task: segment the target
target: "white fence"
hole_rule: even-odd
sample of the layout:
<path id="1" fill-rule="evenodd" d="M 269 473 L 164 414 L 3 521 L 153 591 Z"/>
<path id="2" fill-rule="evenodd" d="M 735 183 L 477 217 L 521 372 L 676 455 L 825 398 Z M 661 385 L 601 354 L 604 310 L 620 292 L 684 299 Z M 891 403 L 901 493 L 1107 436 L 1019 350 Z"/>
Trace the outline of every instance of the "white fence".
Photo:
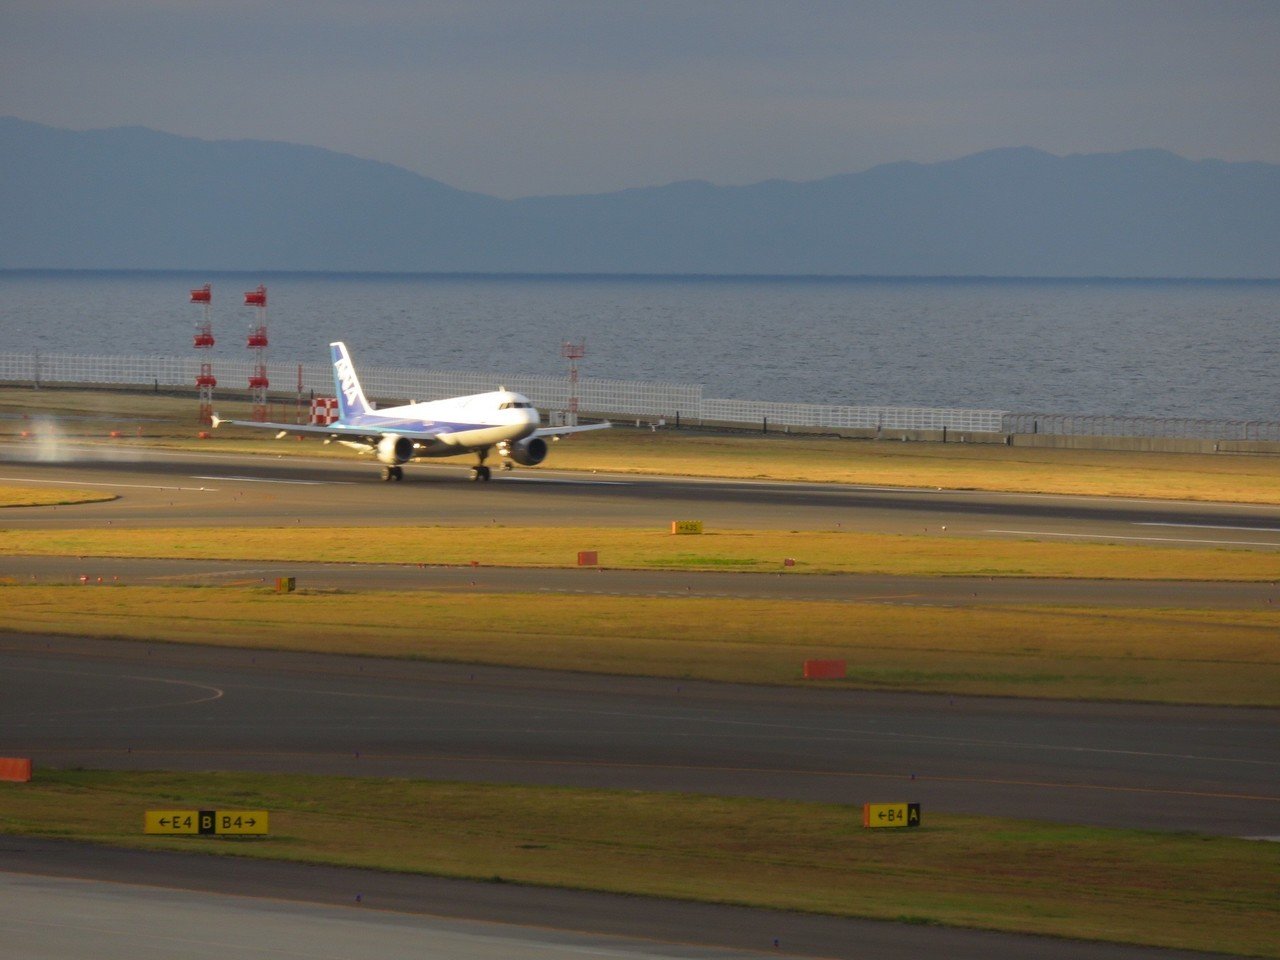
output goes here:
<path id="1" fill-rule="evenodd" d="M 1017 413 L 985 409 L 826 405 L 704 398 L 702 385 L 584 378 L 578 382 L 579 409 L 604 416 L 679 419 L 687 423 L 709 422 L 774 427 L 898 430 L 943 430 L 1003 433 L 1280 441 L 1280 422 Z M 0 382 L 35 384 L 42 382 L 133 385 L 194 388 L 201 358 L 84 356 L 52 354 L 0 353 Z M 543 410 L 563 410 L 568 406 L 569 384 L 566 378 L 484 373 L 466 373 L 372 366 L 359 369 L 367 395 L 385 400 L 426 400 L 491 390 L 501 385 L 524 394 Z M 292 363 L 277 361 L 266 364 L 273 393 L 333 394 L 332 367 L 326 363 Z M 254 363 L 248 359 L 216 359 L 213 370 L 221 391 L 244 393 Z"/>
<path id="2" fill-rule="evenodd" d="M 1088 436 L 1109 436 L 1133 438 L 1178 438 L 1215 440 L 1280 441 L 1280 422 L 1256 420 L 1222 420 L 1089 415 L 1039 414 L 1005 414 L 1002 432 L 1032 434 Z"/>
<path id="3" fill-rule="evenodd" d="M 945 429 L 981 432 L 1000 432 L 1005 412 L 996 410 L 907 407 L 822 405 L 736 400 L 705 399 L 702 404 L 701 419 L 716 422 L 764 424 L 816 428 L 902 430 L 938 430 Z"/>

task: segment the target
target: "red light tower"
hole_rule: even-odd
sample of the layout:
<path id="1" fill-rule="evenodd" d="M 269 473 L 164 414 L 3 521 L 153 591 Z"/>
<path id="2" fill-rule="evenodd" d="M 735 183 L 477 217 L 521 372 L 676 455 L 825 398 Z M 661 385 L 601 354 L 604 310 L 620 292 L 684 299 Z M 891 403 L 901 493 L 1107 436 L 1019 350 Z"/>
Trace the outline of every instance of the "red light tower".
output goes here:
<path id="1" fill-rule="evenodd" d="M 256 326 L 250 328 L 246 347 L 255 351 L 255 364 L 248 381 L 253 404 L 253 419 L 260 421 L 267 421 L 267 392 L 269 385 L 266 368 L 265 357 L 268 344 L 266 319 L 267 293 L 266 287 L 260 284 L 256 290 L 245 292 L 245 305 L 258 309 L 258 318 Z"/>
<path id="2" fill-rule="evenodd" d="M 569 392 L 565 425 L 570 426 L 576 426 L 578 421 L 578 370 L 577 361 L 586 356 L 585 341 L 579 343 L 563 342 L 561 352 L 563 357 L 570 361 Z"/>
<path id="3" fill-rule="evenodd" d="M 202 305 L 202 319 L 197 325 L 194 337 L 194 347 L 198 350 L 211 350 L 215 343 L 211 326 L 211 285 L 207 283 L 203 287 L 190 290 L 190 302 Z M 217 384 L 212 372 L 212 362 L 201 361 L 199 374 L 196 379 L 200 403 L 198 422 L 204 425 L 210 424 L 213 410 L 213 389 Z"/>

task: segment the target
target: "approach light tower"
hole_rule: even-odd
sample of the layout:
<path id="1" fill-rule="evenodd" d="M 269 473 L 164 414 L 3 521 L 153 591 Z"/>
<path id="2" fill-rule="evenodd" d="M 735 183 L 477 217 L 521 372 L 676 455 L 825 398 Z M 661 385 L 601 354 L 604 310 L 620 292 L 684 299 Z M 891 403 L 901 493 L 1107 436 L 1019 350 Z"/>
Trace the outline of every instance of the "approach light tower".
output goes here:
<path id="1" fill-rule="evenodd" d="M 253 407 L 252 419 L 262 422 L 268 420 L 267 407 L 267 393 L 269 385 L 266 368 L 266 349 L 268 345 L 267 330 L 267 291 L 265 286 L 260 284 L 256 290 L 245 292 L 245 306 L 254 307 L 258 312 L 256 325 L 251 327 L 247 341 L 247 347 L 255 352 L 255 364 L 248 379 Z"/>
<path id="2" fill-rule="evenodd" d="M 578 422 L 578 410 L 579 406 L 578 387 L 579 374 L 577 362 L 586 356 L 585 340 L 579 343 L 563 342 L 561 350 L 562 357 L 568 360 L 570 365 L 569 380 L 569 395 L 565 419 L 565 426 L 576 426 Z"/>
<path id="3" fill-rule="evenodd" d="M 190 303 L 202 304 L 202 318 L 196 327 L 194 338 L 194 347 L 199 351 L 208 351 L 213 348 L 215 341 L 212 333 L 211 316 L 211 284 L 206 283 L 200 288 L 190 290 Z M 211 361 L 201 360 L 200 371 L 196 379 L 199 397 L 199 407 L 198 422 L 203 425 L 210 425 L 213 411 L 213 390 L 216 384 Z M 202 353 L 201 357 L 208 357 L 209 353 Z"/>

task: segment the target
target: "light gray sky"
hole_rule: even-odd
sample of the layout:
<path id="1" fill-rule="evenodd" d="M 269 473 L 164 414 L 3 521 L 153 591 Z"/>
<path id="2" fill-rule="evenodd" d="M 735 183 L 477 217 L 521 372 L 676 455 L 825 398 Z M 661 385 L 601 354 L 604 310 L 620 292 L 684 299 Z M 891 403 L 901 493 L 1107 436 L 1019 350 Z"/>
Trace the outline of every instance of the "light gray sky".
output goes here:
<path id="1" fill-rule="evenodd" d="M 0 114 L 73 129 L 136 125 L 212 139 L 270 139 L 312 144 L 402 166 L 462 188 L 503 196 L 604 191 L 693 178 L 736 185 L 769 178 L 814 179 L 896 160 L 938 161 L 994 147 L 1029 145 L 1060 154 L 1162 147 L 1192 158 L 1280 162 L 1280 3 L 1275 0 L 850 0 L 846 2 L 727 0 L 455 0 L 0 0 Z"/>

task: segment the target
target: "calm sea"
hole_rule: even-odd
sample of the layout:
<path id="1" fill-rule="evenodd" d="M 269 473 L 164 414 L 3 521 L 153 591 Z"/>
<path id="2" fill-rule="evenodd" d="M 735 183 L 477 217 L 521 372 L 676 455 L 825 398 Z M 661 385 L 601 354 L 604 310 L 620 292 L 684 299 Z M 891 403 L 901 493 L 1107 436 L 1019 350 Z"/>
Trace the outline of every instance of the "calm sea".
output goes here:
<path id="1" fill-rule="evenodd" d="M 243 292 L 267 284 L 271 360 L 325 360 L 329 340 L 346 339 L 357 363 L 516 374 L 565 375 L 562 342 L 586 340 L 582 376 L 704 384 L 706 396 L 800 402 L 997 408 L 1020 411 L 1280 420 L 1280 282 L 813 278 L 549 277 L 0 271 L 0 352 L 192 356 L 192 333 L 202 309 L 189 303 L 188 289 L 213 283 L 214 359 L 249 356 L 244 343 L 255 312 L 243 306 Z"/>

